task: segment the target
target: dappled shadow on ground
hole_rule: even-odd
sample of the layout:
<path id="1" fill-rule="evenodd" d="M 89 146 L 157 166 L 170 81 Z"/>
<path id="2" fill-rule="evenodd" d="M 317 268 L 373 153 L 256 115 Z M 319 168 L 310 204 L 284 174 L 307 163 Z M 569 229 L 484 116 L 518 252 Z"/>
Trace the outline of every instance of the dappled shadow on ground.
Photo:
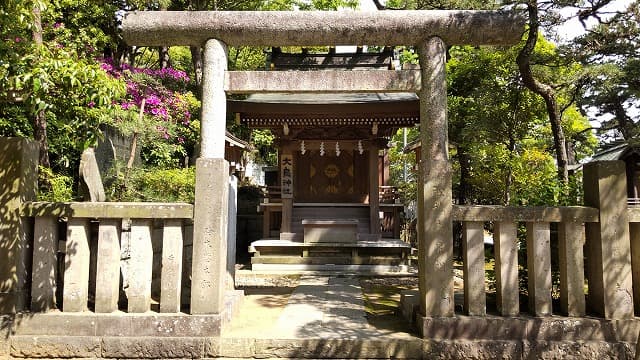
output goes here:
<path id="1" fill-rule="evenodd" d="M 286 306 L 290 295 L 294 291 L 295 287 L 249 287 L 243 289 L 245 293 L 245 296 L 250 296 L 255 297 L 255 301 L 262 306 L 273 308 Z"/>
<path id="2" fill-rule="evenodd" d="M 241 287 L 245 294 L 240 309 L 228 328 L 223 329 L 223 336 L 249 338 L 257 338 L 264 337 L 269 335 L 274 324 L 285 307 L 291 294 L 295 288 L 293 287 L 264 287 Z"/>

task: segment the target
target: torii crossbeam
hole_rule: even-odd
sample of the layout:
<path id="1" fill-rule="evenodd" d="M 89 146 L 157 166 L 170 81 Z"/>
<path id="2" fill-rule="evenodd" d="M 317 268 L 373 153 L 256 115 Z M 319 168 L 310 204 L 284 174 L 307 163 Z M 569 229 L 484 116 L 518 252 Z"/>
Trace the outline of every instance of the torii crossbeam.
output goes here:
<path id="1" fill-rule="evenodd" d="M 217 39 L 231 46 L 289 46 L 380 45 L 416 45 L 431 36 L 438 36 L 448 45 L 510 45 L 520 40 L 524 27 L 524 18 L 517 11 L 483 11 L 461 10 L 456 11 L 422 10 L 418 11 L 210 11 L 189 11 L 133 12 L 127 13 L 123 21 L 124 38 L 130 45 L 153 46 L 188 45 L 201 46 L 209 39 Z"/>

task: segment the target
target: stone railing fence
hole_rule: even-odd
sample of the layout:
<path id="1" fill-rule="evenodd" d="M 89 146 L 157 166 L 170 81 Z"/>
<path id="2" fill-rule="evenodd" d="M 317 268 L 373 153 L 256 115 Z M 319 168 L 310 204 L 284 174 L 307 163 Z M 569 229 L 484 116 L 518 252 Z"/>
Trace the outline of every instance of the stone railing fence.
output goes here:
<path id="1" fill-rule="evenodd" d="M 527 269 L 528 278 L 529 312 L 535 316 L 552 315 L 551 236 L 553 222 L 557 228 L 558 253 L 560 280 L 561 309 L 554 309 L 570 316 L 585 316 L 584 271 L 584 256 L 583 249 L 586 223 L 598 223 L 599 209 L 588 207 L 518 207 L 496 206 L 454 206 L 453 211 L 454 220 L 462 222 L 463 243 L 464 311 L 469 315 L 486 316 L 485 279 L 485 223 L 493 222 L 493 239 L 495 259 L 496 302 L 499 314 L 503 316 L 516 316 L 520 314 L 519 285 L 522 280 L 519 275 L 519 266 Z M 518 264 L 519 239 L 518 234 L 519 224 L 525 224 L 527 264 Z"/>
<path id="2" fill-rule="evenodd" d="M 443 337 L 443 321 L 460 325 L 464 335 L 469 333 L 468 321 L 488 329 L 499 321 L 513 329 L 525 330 L 539 319 L 555 319 L 559 313 L 580 322 L 595 320 L 603 330 L 610 324 L 624 328 L 626 342 L 635 342 L 640 326 L 633 316 L 640 306 L 640 208 L 628 205 L 624 162 L 593 162 L 584 166 L 584 206 L 554 207 L 455 206 L 437 219 L 420 219 L 418 232 L 438 221 L 463 222 L 464 317 L 455 314 L 453 300 L 447 316 L 435 316 L 424 309 L 428 299 L 455 299 L 446 282 L 454 282 L 454 272 L 440 263 L 427 261 L 433 253 L 443 252 L 441 243 L 434 242 L 423 234 L 419 246 L 420 285 L 418 327 L 425 338 Z M 223 314 L 225 307 L 205 312 L 194 305 L 194 274 L 206 273 L 199 287 L 206 288 L 213 278 L 224 277 L 225 251 L 206 254 L 190 248 L 191 240 L 196 246 L 198 233 L 192 226 L 194 207 L 190 204 L 120 203 L 62 203 L 34 202 L 36 146 L 22 140 L 3 139 L 0 143 L 0 163 L 5 165 L 0 175 L 1 218 L 0 225 L 0 313 L 6 314 L 18 311 L 45 312 L 53 308 L 69 314 L 111 313 L 121 317 L 120 309 L 130 313 L 165 313 L 196 320 L 204 314 Z M 487 222 L 492 223 L 495 263 L 497 317 L 487 316 L 484 239 Z M 534 318 L 523 318 L 520 313 L 522 269 L 527 269 L 528 312 Z M 557 290 L 552 286 L 552 239 L 557 239 L 559 279 Z M 527 251 L 527 263 L 518 263 L 519 239 L 524 239 Z M 223 290 L 232 289 L 233 281 L 221 278 Z M 235 217 L 209 213 L 209 217 L 226 221 Z M 438 276 L 444 280 L 437 285 L 422 278 Z M 559 303 L 553 300 L 554 291 L 559 292 Z M 211 304 L 210 298 L 202 297 L 202 304 Z M 455 337 L 457 332 L 447 330 L 446 336 Z M 522 227 L 525 236 L 517 236 Z M 517 330 L 509 336 L 519 337 Z"/>
<path id="3" fill-rule="evenodd" d="M 634 308 L 633 299 L 640 300 L 640 296 L 633 293 L 640 287 L 632 285 L 632 274 L 640 270 L 640 264 L 631 260 L 638 251 L 636 243 L 640 243 L 640 208 L 627 206 L 624 190 L 624 169 L 620 163 L 597 163 L 585 167 L 585 202 L 592 206 L 551 207 L 453 206 L 452 220 L 462 222 L 463 246 L 464 313 L 473 316 L 486 316 L 485 225 L 492 222 L 495 263 L 496 303 L 499 314 L 508 318 L 520 315 L 520 300 L 521 268 L 527 268 L 528 313 L 535 316 L 558 314 L 580 317 L 592 312 L 608 319 L 633 318 Z M 180 312 L 182 292 L 186 287 L 183 266 L 183 249 L 191 243 L 193 208 L 191 204 L 127 203 L 68 203 L 24 202 L 21 210 L 22 216 L 32 219 L 33 241 L 30 298 L 32 312 L 57 308 L 64 312 L 79 312 L 91 310 L 101 314 L 123 309 L 130 313 L 144 313 L 151 310 L 170 313 Z M 559 288 L 553 289 L 551 237 L 558 240 Z M 518 264 L 519 238 L 526 238 L 527 264 Z M 553 308 L 553 291 L 560 293 L 560 309 Z M 585 272 L 589 286 L 585 295 Z M 519 228 L 524 230 L 525 236 L 518 236 Z M 612 176 L 612 172 L 620 172 L 621 176 Z"/>
<path id="4" fill-rule="evenodd" d="M 527 274 L 528 313 L 537 317 L 559 314 L 572 317 L 581 317 L 589 313 L 608 319 L 628 319 L 634 317 L 634 308 L 640 310 L 640 275 L 640 260 L 640 208 L 627 205 L 625 168 L 623 162 L 598 162 L 585 165 L 584 177 L 585 206 L 555 207 L 469 206 L 452 206 L 452 220 L 462 222 L 463 253 L 464 313 L 473 316 L 486 316 L 485 239 L 490 233 L 485 230 L 487 224 L 492 223 L 495 264 L 496 303 L 499 316 L 512 317 L 520 315 L 520 297 L 519 284 L 523 284 L 522 274 Z M 557 239 L 558 253 L 559 287 L 554 289 L 552 283 L 552 239 Z M 522 245 L 526 246 L 526 264 L 518 264 L 518 252 Z M 559 308 L 553 308 L 553 292 L 560 292 Z M 525 238 L 523 245 L 519 241 L 519 229 L 525 229 L 520 239 Z"/>
<path id="5" fill-rule="evenodd" d="M 74 202 L 68 203 L 28 202 L 23 204 L 22 215 L 33 219 L 33 252 L 31 278 L 31 311 L 44 311 L 57 308 L 65 312 L 80 312 L 92 310 L 98 313 L 110 313 L 119 309 L 119 298 L 127 300 L 120 304 L 120 309 L 132 313 L 144 313 L 152 310 L 152 303 L 158 304 L 153 310 L 164 313 L 180 313 L 183 284 L 183 264 L 183 247 L 191 248 L 192 234 L 193 205 L 177 203 L 90 203 Z"/>

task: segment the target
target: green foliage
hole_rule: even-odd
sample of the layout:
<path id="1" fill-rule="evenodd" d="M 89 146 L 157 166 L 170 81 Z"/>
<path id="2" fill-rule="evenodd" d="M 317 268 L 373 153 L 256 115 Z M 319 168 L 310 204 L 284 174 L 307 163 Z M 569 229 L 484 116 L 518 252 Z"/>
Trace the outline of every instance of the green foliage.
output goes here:
<path id="1" fill-rule="evenodd" d="M 257 151 L 254 154 L 254 161 L 267 165 L 274 166 L 277 164 L 277 153 L 273 152 L 274 147 L 274 143 L 275 137 L 270 130 L 253 130 L 251 137 L 251 142 L 255 147 Z"/>
<path id="2" fill-rule="evenodd" d="M 556 179 L 556 169 L 552 151 L 551 130 L 548 124 L 545 105 L 541 99 L 525 89 L 519 78 L 519 72 L 515 63 L 516 49 L 503 49 L 487 47 L 452 47 L 449 51 L 450 58 L 447 63 L 448 103 L 450 152 L 453 160 L 454 198 L 472 204 L 536 205 L 577 204 L 580 200 L 575 191 L 577 185 L 574 180 L 565 186 Z M 575 146 L 576 158 L 580 159 L 592 154 L 596 139 L 589 131 L 588 120 L 573 106 L 568 106 L 563 113 L 563 125 L 567 137 Z M 409 162 L 409 169 L 415 169 L 413 154 L 402 154 L 402 135 L 399 131 L 393 138 L 390 153 L 392 182 L 409 198 L 415 198 L 416 173 L 410 172 L 406 182 L 403 178 L 404 163 Z M 540 58 L 556 56 L 556 48 L 546 41 L 540 41 Z M 573 76 L 573 65 L 558 70 L 559 76 Z M 408 138 L 409 142 L 417 138 L 418 131 L 411 129 Z M 544 74 L 551 79 L 554 74 L 550 71 Z M 562 96 L 561 101 L 569 102 Z"/>
<path id="3" fill-rule="evenodd" d="M 50 168 L 40 166 L 39 171 L 40 183 L 49 185 L 40 190 L 38 194 L 38 201 L 63 202 L 73 201 L 73 178 L 65 175 L 58 174 L 54 174 Z"/>
<path id="4" fill-rule="evenodd" d="M 31 138 L 33 135 L 32 125 L 25 108 L 21 106 L 3 104 L 0 107 L 0 136 L 5 136 L 9 137 L 13 136 Z"/>
<path id="5" fill-rule="evenodd" d="M 500 5 L 500 2 L 491 2 L 472 0 L 387 0 L 384 4 L 390 9 L 404 9 L 409 10 L 413 9 L 418 10 L 442 10 L 465 9 L 494 9 Z"/>
<path id="6" fill-rule="evenodd" d="M 403 64 L 407 63 L 412 64 L 418 64 L 419 60 L 419 56 L 418 55 L 413 48 L 407 47 L 403 47 L 399 54 L 400 58 L 400 63 Z"/>
<path id="7" fill-rule="evenodd" d="M 195 195 L 195 167 L 188 168 L 166 169 L 135 169 L 126 176 L 124 172 L 119 173 L 118 178 L 108 190 L 107 188 L 107 194 L 110 201 L 131 201 L 154 202 L 184 202 L 193 203 Z"/>
<path id="8" fill-rule="evenodd" d="M 174 46 L 169 48 L 169 56 L 171 60 L 171 66 L 175 69 L 189 74 L 193 74 L 193 64 L 191 58 L 191 53 L 189 47 L 183 46 Z"/>
<path id="9" fill-rule="evenodd" d="M 230 47 L 229 52 L 229 70 L 253 70 L 264 69 L 266 62 L 266 55 L 262 48 L 254 47 Z"/>
<path id="10" fill-rule="evenodd" d="M 597 109 L 597 114 L 606 119 L 601 122 L 600 135 L 619 137 L 629 140 L 640 135 L 640 112 L 638 112 L 638 103 L 640 99 L 640 62 L 638 58 L 638 48 L 640 48 L 640 3 L 634 1 L 629 3 L 627 9 L 616 14 L 605 22 L 601 22 L 589 31 L 564 48 L 567 57 L 575 58 L 585 66 L 585 70 L 577 82 L 580 86 L 581 94 L 579 101 L 583 109 Z"/>
<path id="11" fill-rule="evenodd" d="M 389 151 L 390 173 L 391 184 L 397 187 L 402 197 L 406 201 L 417 198 L 417 184 L 416 159 L 414 151 L 410 151 L 404 152 L 405 143 L 404 138 L 404 134 L 405 130 L 400 129 L 391 139 Z M 406 129 L 407 139 L 407 145 L 419 139 L 419 131 L 418 127 Z"/>
<path id="12" fill-rule="evenodd" d="M 112 19 L 104 16 L 104 11 L 109 11 L 109 5 L 102 2 L 75 0 L 59 0 L 55 1 L 40 1 L 8 2 L 0 10 L 0 102 L 8 103 L 0 113 L 0 119 L 6 119 L 6 115 L 20 115 L 15 120 L 18 125 L 13 130 L 7 125 L 3 131 L 6 135 L 33 136 L 32 120 L 37 114 L 44 113 L 50 137 L 50 151 L 54 170 L 71 174 L 76 171 L 79 152 L 96 141 L 102 113 L 110 108 L 113 100 L 123 95 L 125 89 L 123 81 L 109 77 L 92 58 L 98 49 L 113 43 L 103 30 Z M 42 28 L 40 32 L 33 10 L 35 5 L 39 9 Z M 43 41 L 42 46 L 33 40 L 33 31 L 41 33 Z"/>
<path id="13" fill-rule="evenodd" d="M 357 0 L 307 0 L 303 1 L 294 1 L 295 5 L 301 10 L 337 10 L 345 7 L 354 9 L 358 7 L 359 1 Z"/>

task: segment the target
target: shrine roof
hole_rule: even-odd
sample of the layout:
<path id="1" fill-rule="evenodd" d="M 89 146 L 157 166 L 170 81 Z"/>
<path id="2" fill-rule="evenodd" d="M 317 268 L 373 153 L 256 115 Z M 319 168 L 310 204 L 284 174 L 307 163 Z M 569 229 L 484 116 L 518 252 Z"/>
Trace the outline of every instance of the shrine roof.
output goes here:
<path id="1" fill-rule="evenodd" d="M 418 96 L 414 93 L 319 93 L 311 94 L 289 93 L 269 93 L 265 94 L 254 94 L 242 101 L 246 103 L 265 103 L 288 104 L 323 104 L 327 105 L 334 104 L 376 103 L 379 102 L 411 102 L 418 101 Z"/>
<path id="2" fill-rule="evenodd" d="M 251 126 L 275 126 L 286 123 L 293 126 L 301 126 L 318 125 L 324 126 L 341 125 L 369 125 L 374 123 L 396 127 L 412 126 L 419 122 L 419 99 L 415 93 L 319 93 L 312 94 L 272 93 L 268 94 L 255 94 L 250 96 L 245 100 L 228 100 L 228 112 L 239 114 L 239 120 Z"/>
<path id="3" fill-rule="evenodd" d="M 628 141 L 618 140 L 604 146 L 604 149 L 594 154 L 589 162 L 602 161 L 624 160 L 629 156 L 635 154 L 640 154 L 640 143 L 636 141 Z"/>

